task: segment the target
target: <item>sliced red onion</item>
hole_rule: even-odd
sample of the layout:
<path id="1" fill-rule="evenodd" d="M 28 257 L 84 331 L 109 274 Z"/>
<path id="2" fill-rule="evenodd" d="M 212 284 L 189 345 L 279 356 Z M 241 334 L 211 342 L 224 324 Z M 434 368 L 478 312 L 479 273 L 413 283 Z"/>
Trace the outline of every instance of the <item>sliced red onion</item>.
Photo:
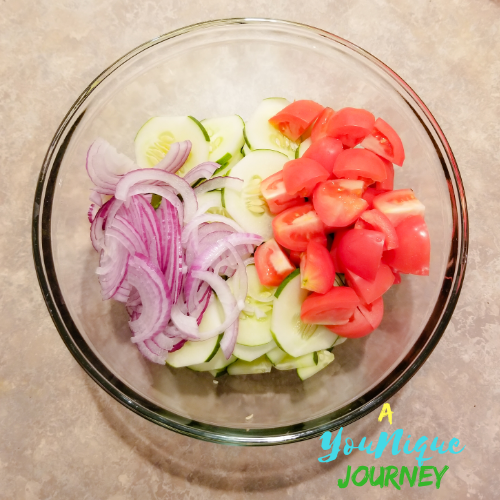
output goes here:
<path id="1" fill-rule="evenodd" d="M 226 359 L 229 359 L 233 353 L 238 335 L 239 327 L 239 321 L 237 318 L 226 330 L 220 343 L 220 347 L 222 350 Z"/>
<path id="2" fill-rule="evenodd" d="M 98 211 L 92 222 L 90 230 L 90 235 L 92 244 L 95 250 L 99 252 L 101 250 L 104 243 L 104 232 L 109 211 L 114 202 L 114 198 L 112 198 L 102 206 Z"/>
<path id="3" fill-rule="evenodd" d="M 101 251 L 99 266 L 96 271 L 98 275 L 101 288 L 101 292 L 103 300 L 111 299 L 117 293 L 125 279 L 127 271 L 129 252 L 119 239 L 110 235 L 106 234 L 104 241 L 104 245 Z M 124 294 L 121 292 L 120 297 Z"/>
<path id="4" fill-rule="evenodd" d="M 151 351 L 151 349 L 147 346 L 145 342 L 138 342 L 137 346 L 142 355 L 147 359 L 152 362 L 157 364 L 164 365 L 169 352 L 165 351 L 163 355 L 158 355 Z"/>
<path id="5" fill-rule="evenodd" d="M 204 182 L 198 186 L 194 188 L 195 194 L 198 196 L 206 192 L 211 191 L 216 189 L 227 188 L 240 191 L 243 187 L 243 180 L 238 178 L 232 177 L 216 177 L 211 179 Z"/>
<path id="6" fill-rule="evenodd" d="M 102 138 L 98 138 L 91 145 L 87 153 L 86 167 L 89 176 L 96 187 L 95 191 L 101 194 L 113 195 L 115 191 L 115 187 L 123 176 L 125 174 L 138 168 L 132 160 L 125 155 L 117 152 L 117 150 Z"/>
<path id="7" fill-rule="evenodd" d="M 129 324 L 134 336 L 131 340 L 135 343 L 144 341 L 163 331 L 169 322 L 172 305 L 164 275 L 158 267 L 144 256 L 139 254 L 129 257 L 127 278 L 130 285 L 136 288 L 140 296 L 143 308 L 140 317 L 134 321 L 130 321 Z"/>
<path id="8" fill-rule="evenodd" d="M 197 208 L 197 201 L 193 190 L 189 184 L 183 179 L 174 174 L 155 169 L 143 169 L 141 170 L 135 170 L 123 176 L 116 186 L 115 198 L 124 201 L 128 198 L 130 189 L 134 186 L 140 184 L 156 184 L 160 183 L 173 188 L 176 192 L 182 196 L 184 204 L 184 217 L 186 221 L 190 221 L 196 212 Z M 151 185 L 149 192 L 158 194 L 162 196 L 161 192 L 157 192 L 156 187 L 162 187 L 155 185 Z"/>
<path id="9" fill-rule="evenodd" d="M 212 162 L 203 162 L 195 167 L 185 174 L 183 178 L 191 185 L 197 181 L 201 179 L 210 179 L 214 173 L 220 166 L 218 163 Z"/>
<path id="10" fill-rule="evenodd" d="M 182 348 L 186 342 L 186 341 L 187 340 L 183 339 L 173 346 L 173 347 L 170 351 L 170 352 L 174 352 Z"/>
<path id="11" fill-rule="evenodd" d="M 95 215 L 94 214 L 94 209 L 96 205 L 93 202 L 89 207 L 87 215 L 88 215 L 88 219 L 91 224 L 93 220 Z"/>
<path id="12" fill-rule="evenodd" d="M 206 214 L 195 218 L 189 223 L 184 227 L 182 234 L 182 243 L 184 247 L 186 246 L 190 236 L 190 234 L 194 229 L 196 227 L 208 222 L 212 223 L 216 222 L 223 223 L 229 226 L 239 233 L 244 233 L 244 229 L 231 219 L 227 217 L 214 214 Z"/>
<path id="13" fill-rule="evenodd" d="M 89 198 L 90 201 L 98 207 L 101 207 L 103 204 L 102 195 L 98 193 L 93 189 L 92 188 Z"/>
<path id="14" fill-rule="evenodd" d="M 191 141 L 185 139 L 185 141 L 173 143 L 165 156 L 159 163 L 153 167 L 157 169 L 163 170 L 170 173 L 176 173 L 184 164 L 188 157 L 192 147 Z"/>
<path id="15" fill-rule="evenodd" d="M 146 255 L 148 254 L 148 250 L 144 241 L 144 240 L 134 226 L 131 225 L 128 220 L 121 216 L 117 215 L 113 221 L 112 225 L 106 228 L 106 235 L 112 235 L 121 241 L 121 242 L 127 249 L 130 254 L 139 253 Z"/>
<path id="16" fill-rule="evenodd" d="M 178 305 L 179 304 L 174 304 L 172 308 L 171 315 L 171 319 L 173 323 L 178 329 L 181 332 L 190 336 L 194 338 L 199 339 L 198 326 L 196 318 L 183 314 Z"/>

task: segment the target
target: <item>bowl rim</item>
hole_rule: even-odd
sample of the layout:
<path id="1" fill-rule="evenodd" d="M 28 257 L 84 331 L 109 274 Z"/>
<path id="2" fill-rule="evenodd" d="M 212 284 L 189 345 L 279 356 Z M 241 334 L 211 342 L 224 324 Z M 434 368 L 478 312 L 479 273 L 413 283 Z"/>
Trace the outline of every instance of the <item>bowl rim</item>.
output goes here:
<path id="1" fill-rule="evenodd" d="M 231 18 L 198 23 L 183 27 L 150 40 L 129 51 L 95 78 L 73 104 L 56 131 L 45 156 L 36 187 L 32 219 L 32 248 L 36 273 L 47 308 L 62 339 L 75 359 L 94 381 L 119 402 L 142 417 L 163 427 L 188 436 L 215 443 L 251 446 L 275 445 L 296 442 L 316 437 L 327 431 L 332 431 L 362 418 L 385 402 L 406 384 L 427 359 L 444 333 L 456 305 L 462 286 L 466 268 L 469 233 L 467 207 L 463 183 L 457 164 L 447 139 L 428 108 L 408 84 L 384 63 L 360 47 L 340 37 L 323 30 L 296 22 L 265 18 Z M 165 410 L 134 392 L 106 368 L 87 344 L 73 321 L 64 301 L 57 279 L 52 251 L 51 234 L 51 212 L 59 169 L 73 133 L 86 111 L 79 111 L 96 87 L 121 66 L 140 53 L 165 41 L 186 34 L 219 26 L 238 25 L 257 25 L 299 30 L 320 36 L 342 45 L 367 59 L 395 81 L 427 118 L 429 125 L 422 120 L 410 102 L 406 102 L 419 118 L 439 157 L 449 189 L 453 223 L 450 253 L 440 295 L 426 326 L 408 353 L 385 378 L 356 400 L 335 411 L 306 422 L 292 425 L 248 430 L 221 426 L 195 421 Z"/>

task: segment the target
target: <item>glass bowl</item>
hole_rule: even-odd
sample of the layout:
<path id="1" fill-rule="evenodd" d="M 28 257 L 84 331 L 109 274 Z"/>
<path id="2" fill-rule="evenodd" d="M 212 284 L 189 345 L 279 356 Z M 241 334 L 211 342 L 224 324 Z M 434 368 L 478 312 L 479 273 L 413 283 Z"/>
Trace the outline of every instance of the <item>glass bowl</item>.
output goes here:
<path id="1" fill-rule="evenodd" d="M 45 158 L 36 191 L 33 216 L 33 250 L 38 279 L 50 313 L 65 344 L 87 373 L 108 393 L 132 411 L 165 428 L 207 441 L 241 445 L 269 445 L 300 441 L 346 425 L 374 410 L 402 387 L 430 355 L 447 326 L 460 292 L 466 264 L 468 235 L 466 204 L 461 178 L 448 142 L 428 109 L 406 83 L 380 61 L 358 47 L 330 33 L 295 23 L 265 19 L 231 19 L 196 24 L 162 36 L 133 49 L 95 79 L 72 106 L 56 133 Z M 429 277 L 404 276 L 402 284 L 392 287 L 385 297 L 385 317 L 378 331 L 362 339 L 350 340 L 335 349 L 336 362 L 303 383 L 293 371 L 237 377 L 223 376 L 216 385 L 209 374 L 154 365 L 146 361 L 131 342 L 124 305 L 102 300 L 95 271 L 99 257 L 90 244 L 87 214 L 90 183 L 85 170 L 86 151 L 93 140 L 100 135 L 132 159 L 135 133 L 148 118 L 157 115 L 193 115 L 200 118 L 238 114 L 247 120 L 262 98 L 280 95 L 289 99 L 312 99 L 336 109 L 347 106 L 365 108 L 388 121 L 400 134 L 406 149 L 405 167 L 396 169 L 396 187 L 411 187 L 425 206 L 432 245 Z"/>

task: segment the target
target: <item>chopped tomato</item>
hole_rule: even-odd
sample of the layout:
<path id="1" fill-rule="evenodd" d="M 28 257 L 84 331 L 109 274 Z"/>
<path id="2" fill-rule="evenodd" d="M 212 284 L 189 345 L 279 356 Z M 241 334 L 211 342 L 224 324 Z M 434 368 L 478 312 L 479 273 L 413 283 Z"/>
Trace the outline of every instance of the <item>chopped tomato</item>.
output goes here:
<path id="1" fill-rule="evenodd" d="M 281 170 L 262 181 L 260 187 L 262 195 L 266 201 L 271 213 L 278 214 L 286 209 L 304 202 L 301 196 L 295 195 L 289 195 L 286 191 L 283 179 L 283 171 Z"/>
<path id="2" fill-rule="evenodd" d="M 256 269 L 260 282 L 266 286 L 279 286 L 284 279 L 296 268 L 290 262 L 287 256 L 279 246 L 274 239 L 270 239 L 256 249 L 254 256 Z"/>
<path id="3" fill-rule="evenodd" d="M 372 229 L 384 233 L 385 237 L 384 250 L 390 250 L 398 247 L 398 240 L 396 231 L 393 225 L 387 217 L 383 213 L 376 209 L 364 211 L 356 223 L 355 228 Z M 358 222 L 361 225 L 358 227 Z"/>
<path id="4" fill-rule="evenodd" d="M 387 178 L 383 181 L 375 183 L 375 189 L 384 190 L 394 190 L 394 167 L 392 163 L 385 159 L 381 157 L 379 157 L 384 164 L 386 169 Z"/>
<path id="5" fill-rule="evenodd" d="M 336 272 L 343 273 L 346 271 L 342 262 L 338 256 L 338 247 L 342 238 L 350 229 L 342 229 L 335 232 L 334 239 L 331 248 L 330 253 Z"/>
<path id="6" fill-rule="evenodd" d="M 395 249 L 385 252 L 384 257 L 384 261 L 392 268 L 402 273 L 421 275 L 429 275 L 430 255 L 430 240 L 427 226 L 422 216 L 418 215 L 407 218 L 396 227 L 396 231 L 400 245 Z"/>
<path id="7" fill-rule="evenodd" d="M 354 229 L 347 232 L 342 238 L 338 247 L 338 256 L 346 269 L 351 271 L 366 280 L 372 281 L 375 280 L 381 261 L 385 238 L 385 235 L 381 232 L 363 229 Z"/>
<path id="8" fill-rule="evenodd" d="M 311 203 L 306 203 L 286 210 L 277 215 L 272 222 L 274 236 L 277 242 L 286 248 L 291 250 L 302 251 L 306 250 L 309 241 L 315 241 L 326 246 L 326 236 L 324 230 L 324 225 Z"/>
<path id="9" fill-rule="evenodd" d="M 372 130 L 366 137 L 361 144 L 364 147 L 372 151 L 380 156 L 397 165 L 402 166 L 405 156 L 403 145 L 399 135 L 395 132 L 393 128 L 382 119 L 378 118 L 375 122 Z"/>
<path id="10" fill-rule="evenodd" d="M 394 275 L 388 265 L 381 264 L 377 272 L 375 279 L 371 282 L 364 279 L 347 269 L 345 271 L 345 276 L 348 284 L 367 305 L 373 302 L 383 295 L 392 285 L 395 279 Z"/>
<path id="11" fill-rule="evenodd" d="M 396 228 L 405 218 L 418 215 L 423 216 L 425 211 L 425 207 L 415 196 L 414 192 L 410 189 L 402 189 L 400 190 L 390 191 L 376 196 L 373 201 L 373 206 L 385 215 Z"/>
<path id="12" fill-rule="evenodd" d="M 329 121 L 327 127 L 327 135 L 339 139 L 346 147 L 351 148 L 362 142 L 365 138 L 373 129 L 375 121 L 374 115 L 367 110 L 347 107 L 336 112 Z"/>
<path id="13" fill-rule="evenodd" d="M 368 207 L 368 203 L 361 197 L 364 189 L 364 181 L 339 179 L 337 180 L 330 180 L 320 183 L 316 188 L 313 194 L 313 199 L 314 207 L 322 221 L 328 226 L 339 227 L 345 227 L 355 222 L 361 213 Z"/>
<path id="14" fill-rule="evenodd" d="M 361 177 L 368 179 L 367 184 L 371 184 L 375 182 L 385 181 L 387 177 L 387 173 L 386 168 L 382 160 L 372 152 L 365 149 L 357 148 L 345 150 L 338 155 L 333 170 L 334 175 L 339 178 L 356 179 Z"/>
<path id="15" fill-rule="evenodd" d="M 382 320 L 384 311 L 384 306 L 383 299 L 381 296 L 370 304 L 360 304 L 358 307 L 360 311 L 373 328 L 374 329 L 378 328 Z"/>
<path id="16" fill-rule="evenodd" d="M 332 288 L 335 277 L 335 271 L 332 259 L 326 247 L 316 242 L 312 241 L 308 243 L 306 251 L 302 255 L 300 264 L 301 276 L 301 287 L 320 294 L 324 294 Z"/>
<path id="17" fill-rule="evenodd" d="M 307 324 L 338 325 L 347 323 L 354 313 L 356 307 L 360 304 L 360 300 L 354 291 L 348 287 L 332 287 L 327 293 L 323 294 L 314 293 L 308 296 L 302 304 L 301 311 L 301 321 Z"/>
<path id="18" fill-rule="evenodd" d="M 395 285 L 400 284 L 402 280 L 401 281 L 401 276 L 399 272 L 398 272 L 393 269 L 390 270 L 393 272 L 395 279 L 393 284 Z"/>
<path id="19" fill-rule="evenodd" d="M 371 209 L 373 208 L 373 201 L 375 197 L 386 192 L 386 190 L 381 190 L 370 187 L 367 187 L 361 198 L 365 199 L 368 203 L 368 208 Z"/>
<path id="20" fill-rule="evenodd" d="M 314 121 L 323 110 L 323 106 L 313 101 L 307 100 L 300 100 L 292 103 L 279 112 L 268 121 L 287 137 L 293 141 L 296 141 Z"/>
<path id="21" fill-rule="evenodd" d="M 318 162 L 331 174 L 332 174 L 333 167 L 336 160 L 339 155 L 343 150 L 342 144 L 339 140 L 325 136 L 312 144 L 306 151 L 303 156 L 303 158 L 309 158 Z"/>
<path id="22" fill-rule="evenodd" d="M 289 252 L 289 258 L 292 263 L 296 266 L 299 267 L 301 262 L 301 256 L 303 252 L 299 251 L 295 251 L 293 250 Z"/>
<path id="23" fill-rule="evenodd" d="M 346 324 L 341 325 L 337 325 L 327 326 L 331 331 L 340 336 L 348 338 L 359 338 L 367 335 L 373 331 L 374 329 L 365 317 L 361 312 L 358 306 L 355 310 L 353 315 Z"/>
<path id="24" fill-rule="evenodd" d="M 321 164 L 314 160 L 304 157 L 292 160 L 286 163 L 283 168 L 283 179 L 286 191 L 289 195 L 293 196 L 298 194 L 303 197 L 310 196 L 314 188 L 318 183 L 327 180 L 330 174 Z"/>
<path id="25" fill-rule="evenodd" d="M 314 124 L 311 133 L 311 142 L 314 143 L 327 135 L 326 131 L 329 122 L 335 111 L 327 106 L 321 113 Z"/>

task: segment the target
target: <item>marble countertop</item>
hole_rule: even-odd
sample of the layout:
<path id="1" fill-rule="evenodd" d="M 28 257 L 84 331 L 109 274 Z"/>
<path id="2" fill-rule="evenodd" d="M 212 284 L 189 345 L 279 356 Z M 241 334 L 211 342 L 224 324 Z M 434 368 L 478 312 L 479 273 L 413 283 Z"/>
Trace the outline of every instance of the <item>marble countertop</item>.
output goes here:
<path id="1" fill-rule="evenodd" d="M 203 0 L 134 2 L 129 0 L 48 1 L 4 0 L 0 2 L 0 309 L 1 326 L 0 369 L 0 499 L 128 500 L 139 499 L 234 499 L 421 498 L 492 499 L 498 497 L 500 452 L 500 322 L 500 238 L 497 231 L 500 200 L 496 183 L 500 168 L 500 2 L 496 0 L 377 0 L 245 1 Z M 182 26 L 209 19 L 246 16 L 283 18 L 310 24 L 344 37 L 380 58 L 406 80 L 432 111 L 451 144 L 463 177 L 470 215 L 470 251 L 465 283 L 456 310 L 442 340 L 423 367 L 390 402 L 399 426 L 419 436 L 459 439 L 467 448 L 459 455 L 442 455 L 432 462 L 439 468 L 450 466 L 440 487 L 406 487 L 403 493 L 391 486 L 338 489 L 337 480 L 345 476 L 347 466 L 415 465 L 413 457 L 388 455 L 376 461 L 359 452 L 324 465 L 317 460 L 322 453 L 318 439 L 291 445 L 263 449 L 226 447 L 201 442 L 166 431 L 130 412 L 104 393 L 82 370 L 64 346 L 48 314 L 37 283 L 31 252 L 31 211 L 36 181 L 46 150 L 61 119 L 85 86 L 113 61 L 142 42 Z M 390 430 L 387 420 L 380 424 L 374 413 L 345 429 L 354 441 Z"/>

